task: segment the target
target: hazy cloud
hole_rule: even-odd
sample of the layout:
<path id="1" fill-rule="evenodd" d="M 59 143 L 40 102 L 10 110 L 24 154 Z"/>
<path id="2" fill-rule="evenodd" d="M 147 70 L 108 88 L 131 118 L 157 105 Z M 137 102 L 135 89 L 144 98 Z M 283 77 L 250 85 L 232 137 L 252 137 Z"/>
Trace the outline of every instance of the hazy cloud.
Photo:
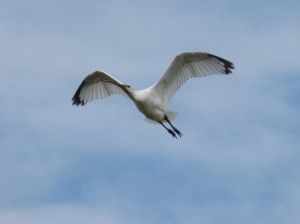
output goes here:
<path id="1" fill-rule="evenodd" d="M 3 32 L 0 38 L 1 53 L 0 114 L 0 223 L 7 223 L 126 223 L 298 223 L 300 174 L 299 163 L 300 104 L 298 51 L 300 52 L 299 3 L 295 1 L 284 2 L 272 1 L 242 3 L 237 1 L 213 2 L 192 1 L 182 2 L 96 1 L 83 2 L 77 1 L 26 2 L 12 1 L 0 3 L 0 26 Z M 184 135 L 180 140 L 174 140 L 160 125 L 150 125 L 143 121 L 143 117 L 128 99 L 116 96 L 81 107 L 71 107 L 71 98 L 85 75 L 97 69 L 107 71 L 137 89 L 144 88 L 154 83 L 166 69 L 176 54 L 184 51 L 208 51 L 233 61 L 236 67 L 232 76 L 214 76 L 191 81 L 184 85 L 170 103 L 169 108 L 180 113 L 174 123 Z"/>

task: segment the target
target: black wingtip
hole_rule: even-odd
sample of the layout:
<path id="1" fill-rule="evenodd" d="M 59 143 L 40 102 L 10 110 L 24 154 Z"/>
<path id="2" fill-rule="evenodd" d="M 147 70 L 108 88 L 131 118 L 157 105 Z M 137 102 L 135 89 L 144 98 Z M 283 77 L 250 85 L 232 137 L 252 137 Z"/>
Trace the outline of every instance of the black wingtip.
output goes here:
<path id="1" fill-rule="evenodd" d="M 76 106 L 83 105 L 81 106 L 85 105 L 84 101 L 80 98 L 80 93 L 82 88 L 84 84 L 84 81 L 83 81 L 75 93 L 72 99 L 73 103 L 71 104 Z"/>
<path id="2" fill-rule="evenodd" d="M 234 64 L 231 62 L 220 57 L 210 54 L 208 54 L 208 55 L 217 59 L 224 65 L 224 74 L 228 74 L 232 73 L 232 70 L 235 69 Z"/>

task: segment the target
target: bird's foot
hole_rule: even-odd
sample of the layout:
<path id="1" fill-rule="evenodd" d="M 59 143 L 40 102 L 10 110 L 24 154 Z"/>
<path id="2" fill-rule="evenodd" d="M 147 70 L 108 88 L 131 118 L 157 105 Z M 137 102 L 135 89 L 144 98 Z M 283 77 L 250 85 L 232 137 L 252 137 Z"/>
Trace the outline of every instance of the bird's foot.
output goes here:
<path id="1" fill-rule="evenodd" d="M 172 129 L 177 133 L 180 138 L 184 135 L 178 130 L 179 129 L 174 128 Z"/>
<path id="2" fill-rule="evenodd" d="M 173 137 L 173 138 L 177 138 L 176 134 L 171 130 L 169 128 L 168 131 Z"/>

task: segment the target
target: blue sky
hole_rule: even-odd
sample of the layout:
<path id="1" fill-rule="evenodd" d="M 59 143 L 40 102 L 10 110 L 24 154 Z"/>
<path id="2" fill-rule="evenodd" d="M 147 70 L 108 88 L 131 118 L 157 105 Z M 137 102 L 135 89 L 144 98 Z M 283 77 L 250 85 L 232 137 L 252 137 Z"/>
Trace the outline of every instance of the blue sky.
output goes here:
<path id="1" fill-rule="evenodd" d="M 58 223 L 104 223 L 108 224 L 131 223 L 198 223 L 298 223 L 300 206 L 300 99 L 300 66 L 298 53 L 300 49 L 300 3 L 296 1 L 150 1 L 69 1 L 63 0 L 41 1 L 23 1 L 0 1 L 0 70 L 1 74 L 0 95 L 0 222 L 13 224 Z M 83 107 L 71 106 L 71 98 L 84 77 L 95 70 L 103 70 L 128 83 L 138 90 L 152 85 L 163 73 L 177 54 L 184 51 L 205 51 L 226 58 L 235 64 L 236 69 L 231 76 L 212 76 L 187 82 L 173 98 L 168 108 L 179 112 L 179 116 L 173 123 L 184 135 L 181 139 L 175 140 L 159 125 L 148 124 L 128 99 L 118 96 L 92 102 Z"/>

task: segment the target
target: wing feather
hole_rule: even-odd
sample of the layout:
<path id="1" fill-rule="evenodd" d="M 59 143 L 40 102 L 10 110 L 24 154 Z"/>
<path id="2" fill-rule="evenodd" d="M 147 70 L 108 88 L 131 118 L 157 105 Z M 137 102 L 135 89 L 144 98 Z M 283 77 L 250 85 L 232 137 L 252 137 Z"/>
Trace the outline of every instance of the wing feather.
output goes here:
<path id="1" fill-rule="evenodd" d="M 189 79 L 195 77 L 202 77 L 214 74 L 223 74 L 227 75 L 231 73 L 235 66 L 231 62 L 217 56 L 211 54 L 200 52 L 187 52 L 177 55 L 167 70 L 157 83 L 155 83 L 152 87 L 161 97 L 164 105 L 166 105 L 178 89 Z"/>
<path id="2" fill-rule="evenodd" d="M 80 86 L 79 86 L 72 99 L 74 105 L 78 106 L 79 105 L 84 105 L 89 102 L 96 99 L 101 99 L 109 96 L 113 94 L 119 94 L 125 96 L 127 96 L 126 92 L 120 87 L 120 86 L 124 84 L 116 79 L 110 75 L 101 71 L 96 71 L 86 77 L 82 82 Z"/>

